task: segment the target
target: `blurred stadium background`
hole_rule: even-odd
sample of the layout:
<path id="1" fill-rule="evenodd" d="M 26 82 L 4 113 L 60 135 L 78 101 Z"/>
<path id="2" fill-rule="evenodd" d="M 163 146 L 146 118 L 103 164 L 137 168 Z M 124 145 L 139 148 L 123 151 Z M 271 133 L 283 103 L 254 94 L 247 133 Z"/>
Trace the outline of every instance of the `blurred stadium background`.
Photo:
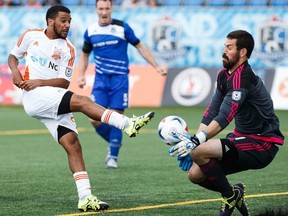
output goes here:
<path id="1" fill-rule="evenodd" d="M 287 6 L 287 1 L 285 0 L 152 0 L 159 6 Z M 61 3 L 68 6 L 95 6 L 95 1 L 93 0 L 60 0 Z M 14 3 L 16 5 L 26 5 L 28 1 L 32 2 L 35 2 L 39 4 L 48 4 L 46 3 L 51 1 L 47 0 L 25 0 L 1 0 L 2 4 L 6 2 L 7 1 Z M 121 6 L 121 5 L 125 0 L 114 0 L 114 5 L 117 6 Z M 148 5 L 150 0 L 139 0 L 142 1 L 146 1 Z"/>
<path id="2" fill-rule="evenodd" d="M 117 0 L 112 17 L 126 21 L 130 24 L 140 39 L 151 48 L 158 61 L 169 66 L 169 75 L 164 78 L 159 75 L 147 64 L 133 47 L 129 45 L 129 53 L 131 66 L 130 83 L 130 107 L 189 106 L 205 106 L 209 103 L 214 87 L 215 79 L 217 72 L 222 66 L 221 55 L 225 38 L 228 32 L 237 29 L 243 29 L 252 33 L 255 39 L 255 48 L 250 60 L 255 72 L 265 81 L 268 90 L 271 94 L 276 109 L 288 110 L 288 75 L 287 71 L 288 61 L 288 1 L 272 0 L 178 0 L 157 0 L 160 6 L 155 7 L 149 6 L 139 7 L 123 8 L 121 4 L 123 0 Z M 29 28 L 46 27 L 45 16 L 47 6 L 41 6 L 42 1 L 38 0 L 38 6 L 27 6 L 27 1 L 11 0 L 22 6 L 9 7 L 5 6 L 0 7 L 0 34 L 1 38 L 0 45 L 1 49 L 0 62 L 0 105 L 14 105 L 21 104 L 21 92 L 11 83 L 11 75 L 7 66 L 7 56 L 21 33 Z M 83 40 L 83 34 L 87 26 L 98 20 L 94 5 L 96 1 L 78 0 L 62 0 L 61 3 L 71 7 L 73 19 L 69 37 L 75 46 L 80 56 Z M 77 76 L 77 66 L 70 88 L 78 93 L 89 95 L 94 76 L 92 54 L 88 74 L 90 82 L 85 90 L 79 89 L 76 84 Z M 147 84 L 154 87 L 147 89 Z M 24 70 L 23 63 L 19 66 Z"/>

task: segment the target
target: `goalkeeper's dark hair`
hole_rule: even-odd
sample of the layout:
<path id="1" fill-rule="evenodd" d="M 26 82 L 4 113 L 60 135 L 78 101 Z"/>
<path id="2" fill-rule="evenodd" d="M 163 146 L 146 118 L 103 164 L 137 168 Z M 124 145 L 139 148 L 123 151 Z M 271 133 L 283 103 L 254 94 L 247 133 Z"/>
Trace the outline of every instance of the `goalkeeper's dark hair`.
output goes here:
<path id="1" fill-rule="evenodd" d="M 47 10 L 46 15 L 46 22 L 48 26 L 48 19 L 52 19 L 55 20 L 59 12 L 65 12 L 70 14 L 70 9 L 64 6 L 64 5 L 59 4 L 57 5 L 52 6 Z"/>
<path id="2" fill-rule="evenodd" d="M 248 32 L 244 30 L 238 30 L 230 32 L 227 36 L 228 39 L 237 39 L 236 43 L 237 49 L 238 50 L 245 48 L 247 51 L 247 55 L 248 59 L 249 59 L 251 55 L 254 48 L 254 40 L 252 35 Z"/>

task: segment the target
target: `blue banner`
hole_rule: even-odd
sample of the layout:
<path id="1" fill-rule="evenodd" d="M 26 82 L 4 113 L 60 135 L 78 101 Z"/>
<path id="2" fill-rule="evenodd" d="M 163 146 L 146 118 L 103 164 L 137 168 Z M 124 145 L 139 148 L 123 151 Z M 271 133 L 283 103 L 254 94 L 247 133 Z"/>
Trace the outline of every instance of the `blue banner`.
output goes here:
<path id="1" fill-rule="evenodd" d="M 224 47 L 224 43 L 227 33 L 233 30 L 240 29 L 246 30 L 253 34 L 255 41 L 255 49 L 250 61 L 253 67 L 266 69 L 277 66 L 288 66 L 288 14 L 286 8 L 211 8 L 204 7 L 202 8 L 185 7 L 177 8 L 160 8 L 150 8 L 122 10 L 115 8 L 113 14 L 113 18 L 119 19 L 128 22 L 142 42 L 152 49 L 156 57 L 160 61 L 169 63 L 170 67 L 203 67 L 207 68 L 216 67 L 221 67 L 222 63 L 221 56 Z M 0 8 L 0 64 L 7 64 L 7 58 L 10 51 L 20 35 L 27 29 L 32 28 L 46 28 L 45 14 L 47 9 L 46 7 L 38 9 L 28 8 Z M 78 56 L 77 60 L 78 62 L 83 40 L 83 34 L 87 26 L 97 21 L 97 15 L 94 8 L 75 7 L 77 8 L 71 8 L 72 14 L 72 25 L 69 37 L 77 49 Z M 129 46 L 130 62 L 133 64 L 147 64 L 134 47 Z"/>

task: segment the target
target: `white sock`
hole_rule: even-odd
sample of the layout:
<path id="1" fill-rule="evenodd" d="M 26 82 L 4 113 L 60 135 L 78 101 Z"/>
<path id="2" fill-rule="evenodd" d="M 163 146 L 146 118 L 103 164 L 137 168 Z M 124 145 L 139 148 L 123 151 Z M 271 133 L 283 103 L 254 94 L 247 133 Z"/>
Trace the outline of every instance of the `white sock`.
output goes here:
<path id="1" fill-rule="evenodd" d="M 73 174 L 74 180 L 76 184 L 78 195 L 78 196 L 80 200 L 84 199 L 89 196 L 91 195 L 91 187 L 88 175 L 86 171 L 82 171 L 80 172 L 76 172 Z"/>
<path id="2" fill-rule="evenodd" d="M 129 118 L 127 116 L 123 115 L 111 110 L 107 109 L 106 109 L 103 114 L 101 118 L 101 122 L 106 123 L 122 130 L 128 126 L 129 124 Z"/>

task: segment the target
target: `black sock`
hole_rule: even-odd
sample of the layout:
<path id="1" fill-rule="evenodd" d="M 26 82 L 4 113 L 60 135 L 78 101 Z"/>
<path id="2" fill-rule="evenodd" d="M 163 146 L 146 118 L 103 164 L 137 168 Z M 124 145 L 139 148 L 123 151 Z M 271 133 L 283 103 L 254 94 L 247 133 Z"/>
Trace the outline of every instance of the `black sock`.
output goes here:
<path id="1" fill-rule="evenodd" d="M 211 190 L 220 192 L 222 196 L 228 198 L 232 196 L 233 196 L 233 190 L 226 177 L 221 164 L 217 159 L 210 159 L 210 161 L 206 164 L 199 166 L 201 170 L 206 177 L 207 178 L 205 182 L 200 183 L 199 185 L 208 189 Z"/>
<path id="2" fill-rule="evenodd" d="M 206 180 L 200 183 L 198 183 L 198 185 L 207 189 L 210 190 L 217 192 L 220 192 L 212 185 L 214 184 L 210 184 L 212 183 L 206 179 Z"/>

